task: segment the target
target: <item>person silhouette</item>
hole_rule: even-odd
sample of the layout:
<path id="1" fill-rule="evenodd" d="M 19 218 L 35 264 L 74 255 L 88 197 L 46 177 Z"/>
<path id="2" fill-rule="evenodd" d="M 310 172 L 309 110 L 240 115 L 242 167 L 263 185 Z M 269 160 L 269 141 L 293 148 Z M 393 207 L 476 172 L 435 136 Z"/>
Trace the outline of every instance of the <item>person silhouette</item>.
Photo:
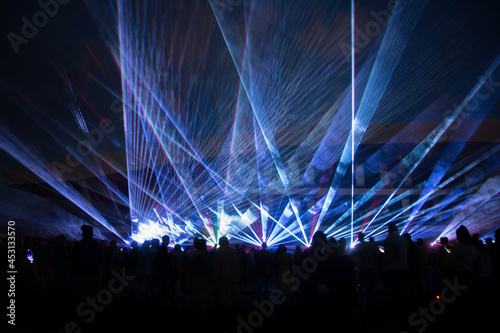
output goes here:
<path id="1" fill-rule="evenodd" d="M 174 288 L 173 283 L 172 271 L 171 260 L 171 255 L 168 249 L 168 245 L 170 241 L 170 238 L 167 234 L 162 237 L 162 244 L 158 247 L 156 255 L 155 266 L 155 270 L 157 277 L 158 281 L 158 285 L 157 294 L 160 299 L 165 298 L 170 299 L 173 295 Z"/>
<path id="2" fill-rule="evenodd" d="M 351 254 L 357 260 L 358 274 L 358 280 L 360 301 L 363 306 L 366 301 L 366 305 L 372 305 L 374 301 L 374 295 L 375 285 L 378 274 L 378 259 L 377 255 L 378 249 L 375 243 L 371 242 L 366 242 L 364 234 L 361 231 L 358 235 L 359 243 L 356 245 Z"/>
<path id="3" fill-rule="evenodd" d="M 256 260 L 257 286 L 257 298 L 266 298 L 269 294 L 269 289 L 272 272 L 273 256 L 271 252 L 267 248 L 267 243 L 263 241 L 262 245 L 262 249 L 256 252 L 255 260 Z"/>
<path id="4" fill-rule="evenodd" d="M 180 244 L 176 244 L 170 256 L 171 260 L 172 276 L 174 286 L 173 287 L 173 303 L 177 312 L 182 307 L 182 303 L 184 299 L 183 290 L 183 284 L 185 273 L 185 264 L 181 246 Z"/>
<path id="5" fill-rule="evenodd" d="M 411 297 L 412 303 L 416 306 L 421 299 L 422 293 L 422 287 L 420 283 L 420 264 L 417 245 L 413 241 L 409 233 L 404 233 L 403 236 L 408 242 L 408 280 L 409 294 Z"/>
<path id="6" fill-rule="evenodd" d="M 89 225 L 82 225 L 80 229 L 82 233 L 82 239 L 75 243 L 71 255 L 71 259 L 73 271 L 73 275 L 75 279 L 75 285 L 77 297 L 82 300 L 89 296 L 93 296 L 97 291 L 99 284 L 99 276 L 101 264 L 101 251 L 99 242 L 93 238 L 93 228 Z"/>
<path id="7" fill-rule="evenodd" d="M 156 239 L 144 241 L 140 248 L 139 257 L 141 268 L 140 272 L 141 272 L 140 278 L 141 302 L 144 305 L 150 306 L 154 305 L 155 298 L 156 278 L 155 265 L 157 249 L 159 246 L 159 241 L 160 240 Z"/>
<path id="8" fill-rule="evenodd" d="M 450 252 L 451 254 L 450 246 L 448 242 L 449 241 L 447 237 L 441 237 L 440 242 L 441 246 L 438 248 L 437 255 L 437 264 L 440 275 L 440 282 L 446 279 L 451 280 L 453 275 L 452 272 L 452 267 L 450 261 Z"/>
<path id="9" fill-rule="evenodd" d="M 303 254 L 304 254 L 302 249 L 300 245 L 296 245 L 294 255 L 295 263 L 300 266 L 302 264 Z"/>
<path id="10" fill-rule="evenodd" d="M 390 314 L 392 314 L 397 322 L 405 322 L 406 311 L 409 307 L 408 300 L 411 298 L 408 297 L 408 271 L 409 267 L 408 260 L 408 253 L 409 243 L 405 237 L 400 236 L 396 224 L 392 222 L 388 224 L 388 235 L 384 242 L 384 263 L 386 278 L 386 283 L 389 299 L 389 304 Z"/>
<path id="11" fill-rule="evenodd" d="M 241 257 L 237 250 L 230 247 L 228 238 L 224 236 L 219 239 L 220 247 L 214 255 L 214 278 L 216 285 L 218 299 L 220 303 L 220 318 L 221 324 L 224 329 L 228 329 L 232 320 L 234 319 L 235 315 L 239 310 L 240 302 L 240 283 L 242 263 L 241 262 Z"/>
<path id="12" fill-rule="evenodd" d="M 203 239 L 197 239 L 194 245 L 195 250 L 192 253 L 188 262 L 186 274 L 186 288 L 190 291 L 191 295 L 192 327 L 198 331 L 202 331 L 206 328 L 207 322 L 207 315 L 209 298 L 212 288 L 211 281 L 210 260 L 206 245 L 206 241 Z"/>
<path id="13" fill-rule="evenodd" d="M 458 243 L 451 247 L 450 260 L 454 277 L 452 281 L 456 285 L 462 286 L 460 288 L 465 288 L 453 304 L 453 315 L 454 319 L 451 328 L 454 331 L 465 331 L 470 332 L 475 331 L 474 325 L 468 318 L 478 318 L 477 309 L 477 287 L 475 284 L 475 270 L 478 259 L 478 255 L 477 250 L 473 243 L 473 240 L 467 228 L 462 224 L 456 231 L 456 235 Z"/>
<path id="14" fill-rule="evenodd" d="M 286 246 L 281 246 L 281 254 L 277 258 L 276 262 L 278 273 L 278 286 L 284 295 L 290 297 L 294 292 L 293 288 L 294 284 L 287 281 L 292 280 L 288 276 L 291 272 L 291 268 L 295 261 L 294 256 L 288 253 Z"/>
<path id="15" fill-rule="evenodd" d="M 454 273 L 463 284 L 470 285 L 472 280 L 478 255 L 476 248 L 473 243 L 472 238 L 468 230 L 465 226 L 461 225 L 456 231 L 456 235 L 458 243 L 451 248 L 450 259 L 452 267 Z"/>

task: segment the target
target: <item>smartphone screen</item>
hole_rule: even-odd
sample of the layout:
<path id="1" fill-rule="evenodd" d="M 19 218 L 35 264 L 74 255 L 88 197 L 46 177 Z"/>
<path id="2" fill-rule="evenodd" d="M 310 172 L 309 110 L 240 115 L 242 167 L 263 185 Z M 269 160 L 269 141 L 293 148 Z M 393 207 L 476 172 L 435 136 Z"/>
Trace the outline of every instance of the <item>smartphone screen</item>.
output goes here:
<path id="1" fill-rule="evenodd" d="M 29 248 L 27 251 L 27 259 L 31 262 L 29 263 L 33 263 L 34 260 L 32 252 Z"/>

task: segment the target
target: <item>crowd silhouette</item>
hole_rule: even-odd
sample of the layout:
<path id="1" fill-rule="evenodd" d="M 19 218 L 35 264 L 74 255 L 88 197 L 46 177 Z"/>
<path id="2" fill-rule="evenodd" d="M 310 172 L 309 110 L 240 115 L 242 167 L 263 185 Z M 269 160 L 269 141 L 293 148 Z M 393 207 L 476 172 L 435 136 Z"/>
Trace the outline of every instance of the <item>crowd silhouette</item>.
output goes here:
<path id="1" fill-rule="evenodd" d="M 92 226 L 81 226 L 82 240 L 68 241 L 63 234 L 48 240 L 39 237 L 19 239 L 17 246 L 19 274 L 17 284 L 17 328 L 26 332 L 67 332 L 69 321 L 73 332 L 141 332 L 151 329 L 168 332 L 268 332 L 274 330 L 289 332 L 315 331 L 326 327 L 339 332 L 499 332 L 495 317 L 500 307 L 495 301 L 500 295 L 500 228 L 495 231 L 495 241 L 489 238 L 484 245 L 478 234 L 471 235 L 465 226 L 458 226 L 453 244 L 444 236 L 434 247 L 420 237 L 414 242 L 409 234 L 401 235 L 395 223 L 389 223 L 385 240 L 377 242 L 371 237 L 367 242 L 363 233 L 357 235 L 358 242 L 353 249 L 347 248 L 346 239 L 327 238 L 323 232 L 316 232 L 310 248 L 280 246 L 270 250 L 265 242 L 260 248 L 231 243 L 227 237 L 221 237 L 216 247 L 208 248 L 205 239 L 195 238 L 189 247 L 171 243 L 169 236 L 137 243 L 118 246 L 116 240 L 105 242 L 94 239 Z M 29 248 L 35 260 L 30 262 L 25 255 Z"/>

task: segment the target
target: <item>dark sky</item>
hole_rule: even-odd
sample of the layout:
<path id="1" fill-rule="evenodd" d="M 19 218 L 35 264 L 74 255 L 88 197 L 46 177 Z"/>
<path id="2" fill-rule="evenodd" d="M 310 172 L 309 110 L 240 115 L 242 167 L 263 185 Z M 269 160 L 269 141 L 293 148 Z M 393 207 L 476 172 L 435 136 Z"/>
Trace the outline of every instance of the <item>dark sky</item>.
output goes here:
<path id="1" fill-rule="evenodd" d="M 58 6 L 57 11 L 24 43 L 14 46 L 8 37 L 10 32 L 22 37 L 23 16 L 31 22 L 34 15 L 43 21 L 43 16 L 37 15 L 42 8 L 36 1 L 7 1 L 2 12 L 2 72 L 1 77 L 2 109 L 1 120 L 27 143 L 33 144 L 45 154 L 49 154 L 48 159 L 57 157 L 59 149 L 54 149 L 51 139 L 44 148 L 44 142 L 51 132 L 64 143 L 70 132 L 79 131 L 69 107 L 69 97 L 65 91 L 61 73 L 65 73 L 74 86 L 78 104 L 88 123 L 96 125 L 103 118 L 109 118 L 118 123 L 117 113 L 110 112 L 110 106 L 116 98 L 109 90 L 120 95 L 121 81 L 119 69 L 101 34 L 103 22 L 97 22 L 89 12 L 89 8 L 98 8 L 98 2 L 92 2 L 94 6 L 86 6 L 82 1 L 74 0 Z M 421 55 L 429 57 L 429 48 L 436 50 L 433 61 L 440 62 L 443 70 L 458 57 L 464 59 L 457 62 L 461 68 L 453 72 L 448 79 L 431 91 L 427 99 L 417 102 L 415 110 L 420 111 L 431 98 L 436 98 L 457 82 L 482 71 L 500 50 L 499 6 L 497 1 L 485 1 L 473 2 L 465 1 L 433 1 L 423 16 L 418 33 L 428 40 L 428 47 Z M 369 13 L 371 9 L 378 11 L 384 9 L 387 1 L 357 1 L 358 15 L 358 26 L 363 30 L 365 22 L 373 20 Z M 426 69 L 427 61 L 413 66 L 402 66 L 404 81 Z M 410 44 L 407 58 L 417 62 L 419 58 L 413 54 L 422 45 L 420 39 L 414 38 L 419 43 L 413 49 Z M 410 113 L 402 113 L 393 122 L 410 122 L 414 115 Z M 368 49 L 358 55 L 358 69 L 369 54 Z M 343 6 L 348 11 L 348 1 L 334 7 L 340 14 Z M 123 132 L 115 131 L 116 139 L 123 143 Z M 395 80 L 391 83 L 397 88 L 399 81 Z M 199 20 L 192 23 L 195 31 Z M 39 128 L 51 129 L 48 133 Z"/>
<path id="2" fill-rule="evenodd" d="M 100 148 L 112 151 L 123 149 L 124 138 L 121 121 L 113 106 L 121 92 L 121 80 L 120 71 L 105 40 L 107 29 L 113 28 L 106 2 L 88 1 L 88 5 L 78 0 L 73 0 L 65 4 L 47 7 L 53 17 L 40 15 L 41 7 L 36 1 L 8 1 L 3 4 L 2 21 L 1 108 L 0 120 L 24 142 L 37 150 L 48 160 L 64 158 L 67 144 L 73 145 L 84 138 L 71 111 L 71 97 L 65 89 L 62 75 L 66 76 L 71 84 L 79 107 L 88 125 L 97 127 L 105 117 L 118 126 Z M 484 1 L 474 2 L 463 0 L 459 1 L 433 1 L 429 3 L 408 46 L 397 76 L 391 82 L 379 112 L 374 116 L 373 123 L 398 122 L 405 123 L 412 120 L 433 101 L 453 90 L 457 96 L 449 104 L 463 96 L 500 51 L 500 4 L 496 1 Z M 209 7 L 202 2 L 188 1 L 180 15 L 181 30 L 196 35 L 190 39 L 202 45 L 208 37 L 202 33 L 196 34 L 215 22 Z M 373 17 L 370 11 L 381 12 L 391 1 L 364 1 L 356 1 L 358 31 L 364 31 Z M 326 10 L 335 10 L 335 17 L 340 24 L 345 24 L 349 14 L 349 1 L 337 2 L 327 1 Z M 216 74 L 220 82 L 232 80 L 231 88 L 238 84 L 236 70 L 227 67 Z M 357 70 L 376 50 L 366 47 L 357 56 Z M 383 116 L 392 109 L 402 107 L 410 102 L 413 106 L 389 119 Z M 339 80 L 341 86 L 348 85 L 350 64 L 346 63 Z M 215 63 L 225 56 L 224 61 L 229 61 L 227 50 L 213 51 Z M 24 20 L 39 19 L 42 25 L 33 32 Z M 208 36 L 216 41 L 213 45 L 224 46 L 221 34 L 216 31 Z M 402 98 L 412 79 L 416 97 Z M 8 166 L 16 163 L 2 152 L 2 165 Z M 499 118 L 498 106 L 493 108 L 487 118 Z M 13 45 L 18 38 L 24 38 L 23 33 L 33 34 L 17 45 Z M 204 131 L 197 131 L 197 135 L 212 135 L 205 125 Z M 201 14 L 196 17 L 189 15 L 189 11 L 196 8 Z M 328 18 L 329 13 L 318 13 L 318 20 Z M 298 19 L 295 29 L 300 32 L 304 27 Z M 428 120 L 439 121 L 443 116 L 436 114 L 432 120 L 432 114 Z M 304 12 L 314 13 L 304 2 Z M 198 112 L 214 112 L 212 106 L 207 108 Z M 173 5 L 168 9 L 173 9 L 175 18 L 178 7 Z M 439 85 L 428 81 L 438 79 Z M 293 36 L 293 28 L 288 35 Z M 377 41 L 374 37 L 370 45 Z M 295 11 L 301 8 L 296 4 Z"/>

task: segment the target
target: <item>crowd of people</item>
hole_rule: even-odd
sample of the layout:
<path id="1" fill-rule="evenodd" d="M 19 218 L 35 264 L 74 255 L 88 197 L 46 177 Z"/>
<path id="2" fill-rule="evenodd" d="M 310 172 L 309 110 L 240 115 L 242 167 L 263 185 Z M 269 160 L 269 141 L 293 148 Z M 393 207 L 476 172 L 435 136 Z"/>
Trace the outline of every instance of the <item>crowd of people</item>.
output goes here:
<path id="1" fill-rule="evenodd" d="M 499 228 L 495 234 L 495 242 L 488 238 L 485 245 L 477 234 L 471 235 L 464 225 L 456 230 L 456 242 L 450 244 L 444 236 L 435 247 L 420 239 L 413 241 L 409 234 L 400 235 L 397 225 L 390 223 L 386 240 L 376 242 L 359 232 L 355 248 L 349 249 L 345 239 L 327 238 L 323 232 L 316 232 L 310 248 L 280 246 L 270 250 L 264 242 L 260 248 L 231 243 L 227 237 L 221 237 L 217 246 L 209 249 L 205 240 L 195 238 L 190 246 L 171 244 L 169 236 L 120 247 L 116 241 L 100 242 L 94 238 L 92 226 L 82 225 L 82 240 L 69 242 L 62 234 L 54 240 L 27 237 L 18 246 L 17 316 L 18 326 L 28 332 L 141 332 L 158 325 L 166 332 L 265 332 L 275 329 L 292 332 L 302 330 L 305 324 L 309 329 L 324 329 L 325 325 L 341 332 L 435 331 L 492 332 L 496 329 L 494 314 L 498 311 L 498 305 L 488 302 L 499 295 L 500 269 Z M 33 256 L 32 262 L 25 255 L 29 248 Z"/>

